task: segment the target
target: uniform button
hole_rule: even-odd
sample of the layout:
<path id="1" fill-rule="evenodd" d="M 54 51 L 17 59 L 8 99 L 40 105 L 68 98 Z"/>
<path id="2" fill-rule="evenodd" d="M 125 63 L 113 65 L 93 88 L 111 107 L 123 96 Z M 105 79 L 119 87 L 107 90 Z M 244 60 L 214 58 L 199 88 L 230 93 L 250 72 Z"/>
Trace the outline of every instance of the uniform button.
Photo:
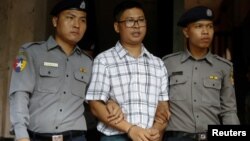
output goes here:
<path id="1" fill-rule="evenodd" d="M 175 81 L 178 82 L 178 80 Z"/>
<path id="2" fill-rule="evenodd" d="M 196 70 L 199 68 L 195 67 L 195 71 Z"/>
<path id="3" fill-rule="evenodd" d="M 196 99 L 194 99 L 194 102 L 196 102 Z"/>
<path id="4" fill-rule="evenodd" d="M 196 82 L 193 83 L 196 85 Z"/>
<path id="5" fill-rule="evenodd" d="M 195 116 L 198 118 L 199 118 L 199 115 Z"/>
<path id="6" fill-rule="evenodd" d="M 66 76 L 67 77 L 69 77 L 68 73 Z"/>
<path id="7" fill-rule="evenodd" d="M 51 74 L 50 70 L 49 72 L 48 70 L 48 74 Z"/>
<path id="8" fill-rule="evenodd" d="M 62 112 L 62 109 L 60 109 L 60 112 Z"/>
<path id="9" fill-rule="evenodd" d="M 68 57 L 66 60 L 69 61 Z"/>
<path id="10" fill-rule="evenodd" d="M 66 94 L 65 90 L 63 93 Z"/>
<path id="11" fill-rule="evenodd" d="M 84 79 L 83 75 L 81 78 L 82 79 Z"/>
<path id="12" fill-rule="evenodd" d="M 215 86 L 215 84 L 212 85 Z"/>
<path id="13" fill-rule="evenodd" d="M 55 129 L 58 129 L 58 126 L 56 126 Z"/>

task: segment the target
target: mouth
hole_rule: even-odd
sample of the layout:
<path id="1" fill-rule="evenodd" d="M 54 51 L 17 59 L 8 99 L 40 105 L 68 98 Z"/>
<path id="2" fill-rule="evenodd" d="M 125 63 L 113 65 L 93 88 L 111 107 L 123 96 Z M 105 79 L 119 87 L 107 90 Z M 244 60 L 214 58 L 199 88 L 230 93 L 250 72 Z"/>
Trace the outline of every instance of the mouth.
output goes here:
<path id="1" fill-rule="evenodd" d="M 132 34 L 134 37 L 138 37 L 142 34 L 139 32 L 132 32 Z"/>
<path id="2" fill-rule="evenodd" d="M 206 43 L 211 41 L 211 39 L 209 38 L 202 38 L 201 40 L 202 42 L 206 42 Z"/>

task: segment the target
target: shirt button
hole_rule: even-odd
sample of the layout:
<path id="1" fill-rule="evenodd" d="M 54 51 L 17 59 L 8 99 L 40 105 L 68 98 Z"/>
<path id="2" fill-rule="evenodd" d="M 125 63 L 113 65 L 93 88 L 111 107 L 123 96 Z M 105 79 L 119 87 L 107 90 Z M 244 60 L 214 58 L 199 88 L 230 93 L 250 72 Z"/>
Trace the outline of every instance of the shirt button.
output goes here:
<path id="1" fill-rule="evenodd" d="M 69 77 L 68 73 L 66 76 L 67 77 Z"/>
<path id="2" fill-rule="evenodd" d="M 65 90 L 63 93 L 66 94 Z"/>
<path id="3" fill-rule="evenodd" d="M 51 74 L 50 70 L 49 72 L 48 70 L 48 74 Z"/>
<path id="4" fill-rule="evenodd" d="M 62 109 L 60 109 L 60 112 L 62 112 Z"/>
<path id="5" fill-rule="evenodd" d="M 68 57 L 66 60 L 69 61 Z"/>
<path id="6" fill-rule="evenodd" d="M 196 102 L 196 99 L 194 99 L 194 102 Z"/>
<path id="7" fill-rule="evenodd" d="M 195 71 L 196 70 L 199 68 L 195 67 Z"/>
<path id="8" fill-rule="evenodd" d="M 58 129 L 58 126 L 56 126 L 55 129 Z"/>
<path id="9" fill-rule="evenodd" d="M 193 83 L 196 85 L 196 82 Z"/>
<path id="10" fill-rule="evenodd" d="M 199 115 L 195 116 L 198 118 L 199 118 Z"/>

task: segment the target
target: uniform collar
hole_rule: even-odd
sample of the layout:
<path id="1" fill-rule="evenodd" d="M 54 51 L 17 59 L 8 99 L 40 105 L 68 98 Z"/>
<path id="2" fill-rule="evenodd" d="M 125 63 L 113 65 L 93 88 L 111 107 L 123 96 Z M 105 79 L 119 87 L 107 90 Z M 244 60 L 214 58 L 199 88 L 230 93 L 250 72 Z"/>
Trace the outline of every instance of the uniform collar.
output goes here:
<path id="1" fill-rule="evenodd" d="M 47 50 L 49 51 L 59 47 L 59 46 L 55 40 L 53 36 L 50 36 L 48 40 L 47 41 Z M 81 54 L 81 50 L 79 46 L 76 46 L 73 50 L 73 52 L 76 52 L 77 54 Z"/>
<path id="2" fill-rule="evenodd" d="M 122 58 L 127 55 L 129 55 L 127 50 L 123 47 L 119 41 L 118 41 L 115 46 L 115 49 L 118 54 L 119 57 Z M 142 52 L 140 56 L 145 56 L 151 58 L 152 57 L 152 53 L 151 55 L 142 43 L 141 45 L 142 47 Z"/>
<path id="3" fill-rule="evenodd" d="M 194 58 L 191 53 L 190 53 L 188 49 L 185 49 L 185 51 L 182 56 L 181 59 L 182 64 L 184 62 L 190 58 Z M 201 59 L 199 60 L 206 60 L 208 63 L 213 64 L 213 60 L 212 62 L 213 58 L 212 60 L 213 56 L 210 50 L 209 50 L 207 54 Z"/>

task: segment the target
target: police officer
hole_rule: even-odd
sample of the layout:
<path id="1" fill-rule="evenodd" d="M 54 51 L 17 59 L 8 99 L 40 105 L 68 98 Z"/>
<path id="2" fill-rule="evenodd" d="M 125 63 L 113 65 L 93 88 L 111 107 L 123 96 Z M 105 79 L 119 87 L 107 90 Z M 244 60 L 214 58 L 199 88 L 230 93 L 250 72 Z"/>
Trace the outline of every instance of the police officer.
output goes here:
<path id="1" fill-rule="evenodd" d="M 203 6 L 197 6 L 186 11 L 181 17 L 178 22 L 178 26 L 182 27 L 182 30 L 187 42 L 187 46 L 184 52 L 173 53 L 164 57 L 163 60 L 169 73 L 169 80 L 170 108 L 171 116 L 164 141 L 188 141 L 207 140 L 207 135 L 208 125 L 221 124 L 240 124 L 237 115 L 236 102 L 232 76 L 232 63 L 225 59 L 211 53 L 209 47 L 212 41 L 214 33 L 213 18 L 214 16 L 212 10 Z"/>
<path id="2" fill-rule="evenodd" d="M 92 62 L 91 58 L 84 54 L 77 45 L 77 41 L 81 40 L 86 30 L 86 3 L 82 0 L 61 0 L 51 11 L 53 25 L 55 29 L 55 35 L 49 37 L 47 41 L 24 44 L 20 49 L 14 63 L 10 87 L 10 116 L 13 129 L 17 141 L 40 140 L 50 140 L 65 141 L 69 140 L 78 141 L 78 140 L 85 141 L 84 131 L 87 129 L 85 119 L 83 115 L 84 109 L 83 103 L 85 95 L 86 86 L 88 85 L 91 76 L 92 66 Z"/>

